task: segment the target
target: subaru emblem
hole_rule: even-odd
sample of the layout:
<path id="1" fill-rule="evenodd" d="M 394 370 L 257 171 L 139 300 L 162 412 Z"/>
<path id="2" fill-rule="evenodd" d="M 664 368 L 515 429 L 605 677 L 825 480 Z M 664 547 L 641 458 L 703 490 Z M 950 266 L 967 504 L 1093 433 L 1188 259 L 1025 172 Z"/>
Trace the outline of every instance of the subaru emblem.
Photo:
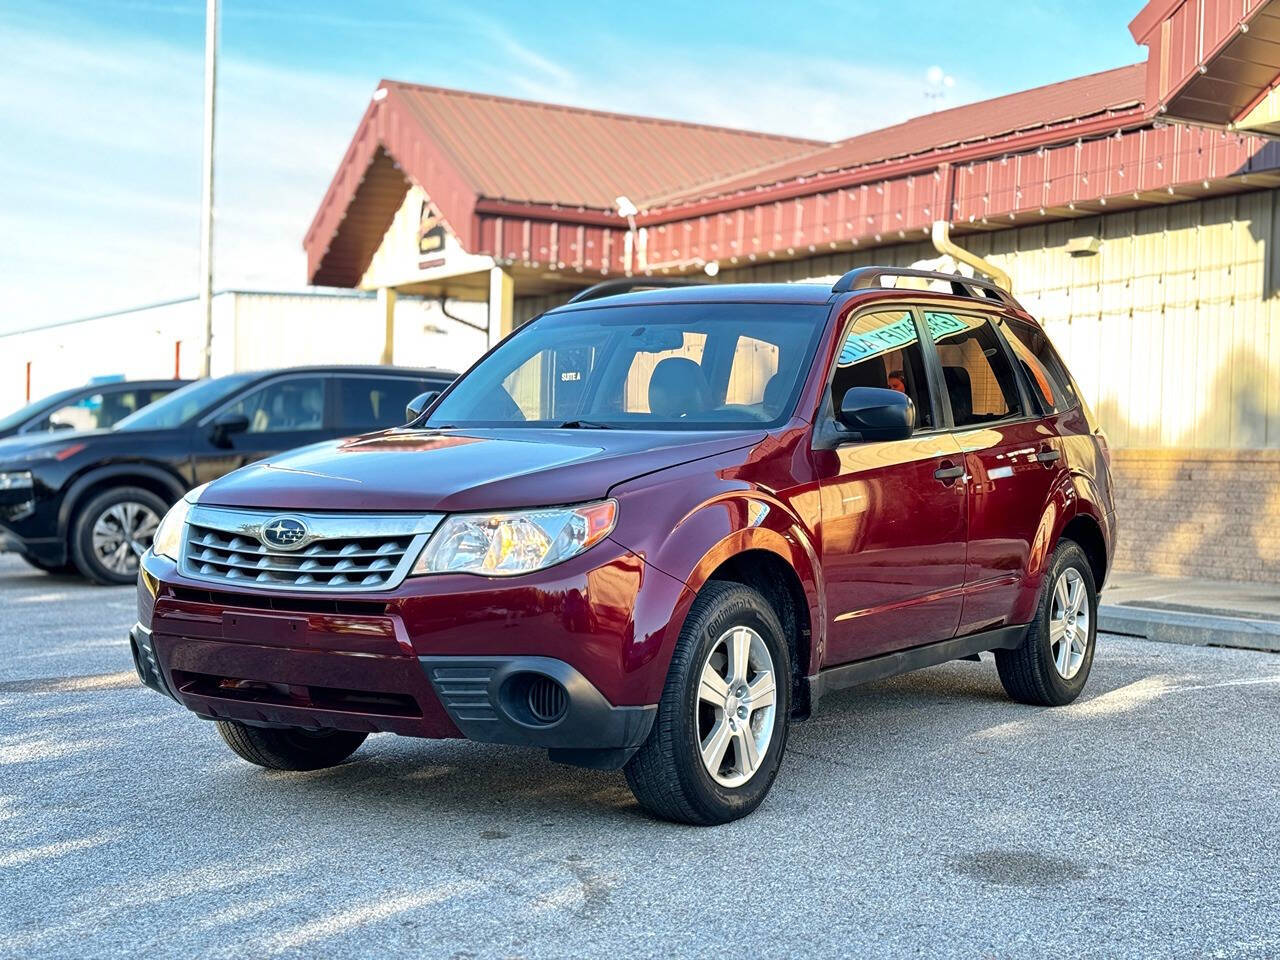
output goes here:
<path id="1" fill-rule="evenodd" d="M 292 550 L 301 547 L 308 537 L 308 527 L 302 520 L 292 517 L 283 516 L 274 518 L 262 525 L 259 538 L 266 547 L 284 550 Z"/>

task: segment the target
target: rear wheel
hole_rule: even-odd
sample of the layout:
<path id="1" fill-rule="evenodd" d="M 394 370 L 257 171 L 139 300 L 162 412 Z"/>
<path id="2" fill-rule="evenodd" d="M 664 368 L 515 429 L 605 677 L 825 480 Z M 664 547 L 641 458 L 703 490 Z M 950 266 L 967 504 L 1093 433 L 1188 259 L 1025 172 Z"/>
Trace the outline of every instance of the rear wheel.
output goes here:
<path id="1" fill-rule="evenodd" d="M 298 771 L 321 769 L 341 764 L 366 740 L 367 734 L 347 731 L 314 731 L 297 728 L 269 728 L 253 727 L 234 721 L 217 721 L 217 727 L 222 737 L 235 753 L 243 759 L 267 769 Z"/>
<path id="2" fill-rule="evenodd" d="M 674 821 L 702 825 L 721 824 L 750 814 L 765 798 L 779 769 L 789 727 L 791 668 L 788 645 L 775 612 L 758 592 L 743 585 L 713 582 L 706 585 L 695 600 L 678 641 L 654 725 L 644 745 L 624 768 L 627 781 L 641 805 L 657 816 Z"/>
<path id="3" fill-rule="evenodd" d="M 77 512 L 71 531 L 71 555 L 76 568 L 91 581 L 106 585 L 132 584 L 136 579 L 140 557 L 151 544 L 158 526 L 168 507 L 162 499 L 146 489 L 128 486 L 109 489 L 95 496 Z"/>
<path id="4" fill-rule="evenodd" d="M 1036 616 L 1029 628 L 1026 642 L 1017 650 L 996 650 L 995 657 L 1001 682 L 1009 696 L 1018 702 L 1046 706 L 1061 706 L 1073 702 L 1083 690 L 1091 668 L 1096 642 L 1097 620 L 1097 595 L 1091 567 L 1082 548 L 1073 541 L 1063 539 L 1052 557 L 1038 604 Z"/>

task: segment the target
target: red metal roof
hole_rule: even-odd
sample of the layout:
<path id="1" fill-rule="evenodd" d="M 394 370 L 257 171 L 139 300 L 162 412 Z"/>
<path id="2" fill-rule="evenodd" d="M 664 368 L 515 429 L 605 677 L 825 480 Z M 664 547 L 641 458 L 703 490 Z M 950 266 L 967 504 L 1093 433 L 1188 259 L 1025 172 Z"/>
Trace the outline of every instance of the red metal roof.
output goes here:
<path id="1" fill-rule="evenodd" d="M 692 189 L 673 193 L 659 199 L 662 205 L 726 194 L 765 185 L 976 142 L 1087 118 L 1140 105 L 1143 99 L 1146 65 L 1140 63 L 925 115 L 894 126 L 856 136 L 768 167 L 757 168 L 744 175 L 699 185 Z"/>
<path id="2" fill-rule="evenodd" d="M 1224 127 L 1236 121 L 1276 83 L 1280 72 L 1280 0 L 1152 0 L 1131 22 L 1130 31 L 1136 41 L 1150 48 L 1146 98 L 1150 108 L 1164 112 L 1171 119 Z"/>
<path id="3" fill-rule="evenodd" d="M 451 158 L 476 195 L 487 199 L 611 210 L 620 194 L 640 204 L 653 195 L 769 163 L 812 149 L 819 141 L 667 120 L 605 112 L 398 82 L 386 82 L 382 85 L 396 92 L 406 111 Z"/>
<path id="4" fill-rule="evenodd" d="M 929 115 L 893 127 L 829 144 L 391 83 L 371 104 L 306 238 L 310 275 L 314 284 L 356 285 L 411 181 L 424 187 L 465 250 L 581 280 L 615 273 L 698 269 L 710 259 L 733 264 L 922 238 L 936 219 L 950 220 L 960 230 L 979 230 L 1279 184 L 1280 159 L 1256 137 L 1160 124 L 1145 97 L 1147 65 L 1137 64 Z M 621 193 L 644 209 L 637 220 L 645 235 L 628 237 L 629 223 L 610 208 Z"/>

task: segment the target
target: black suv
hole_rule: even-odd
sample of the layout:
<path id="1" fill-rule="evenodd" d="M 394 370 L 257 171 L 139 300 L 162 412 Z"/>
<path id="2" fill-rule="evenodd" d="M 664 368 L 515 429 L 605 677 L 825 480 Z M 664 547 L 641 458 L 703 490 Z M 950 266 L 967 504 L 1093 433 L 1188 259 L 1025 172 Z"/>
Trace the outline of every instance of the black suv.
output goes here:
<path id="1" fill-rule="evenodd" d="M 63 431 L 0 441 L 0 549 L 16 551 L 37 568 L 52 572 L 75 569 L 94 582 L 121 585 L 135 581 L 139 557 L 149 545 L 162 515 L 187 491 L 253 461 L 294 447 L 403 424 L 408 403 L 447 386 L 457 375 L 448 371 L 356 366 L 301 368 L 236 374 L 194 382 L 119 422 L 114 429 L 71 433 Z"/>
<path id="2" fill-rule="evenodd" d="M 171 380 L 119 381 L 89 384 L 60 391 L 33 402 L 0 419 L 0 439 L 18 435 L 38 434 L 49 431 L 108 429 L 123 419 L 190 382 L 186 380 Z"/>

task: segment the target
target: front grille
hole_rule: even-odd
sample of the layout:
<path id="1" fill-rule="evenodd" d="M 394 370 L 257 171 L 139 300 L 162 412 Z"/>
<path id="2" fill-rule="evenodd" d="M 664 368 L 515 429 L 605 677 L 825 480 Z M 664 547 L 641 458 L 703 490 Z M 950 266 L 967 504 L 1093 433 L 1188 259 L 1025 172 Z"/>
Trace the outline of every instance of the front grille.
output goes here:
<path id="1" fill-rule="evenodd" d="M 271 546 L 263 538 L 263 530 L 282 518 L 280 514 L 195 505 L 189 514 L 183 547 L 182 568 L 185 575 L 202 580 L 254 588 L 344 592 L 386 590 L 400 584 L 439 520 L 438 516 L 370 514 L 361 515 L 289 514 L 283 518 L 305 530 L 298 542 L 287 547 Z"/>

